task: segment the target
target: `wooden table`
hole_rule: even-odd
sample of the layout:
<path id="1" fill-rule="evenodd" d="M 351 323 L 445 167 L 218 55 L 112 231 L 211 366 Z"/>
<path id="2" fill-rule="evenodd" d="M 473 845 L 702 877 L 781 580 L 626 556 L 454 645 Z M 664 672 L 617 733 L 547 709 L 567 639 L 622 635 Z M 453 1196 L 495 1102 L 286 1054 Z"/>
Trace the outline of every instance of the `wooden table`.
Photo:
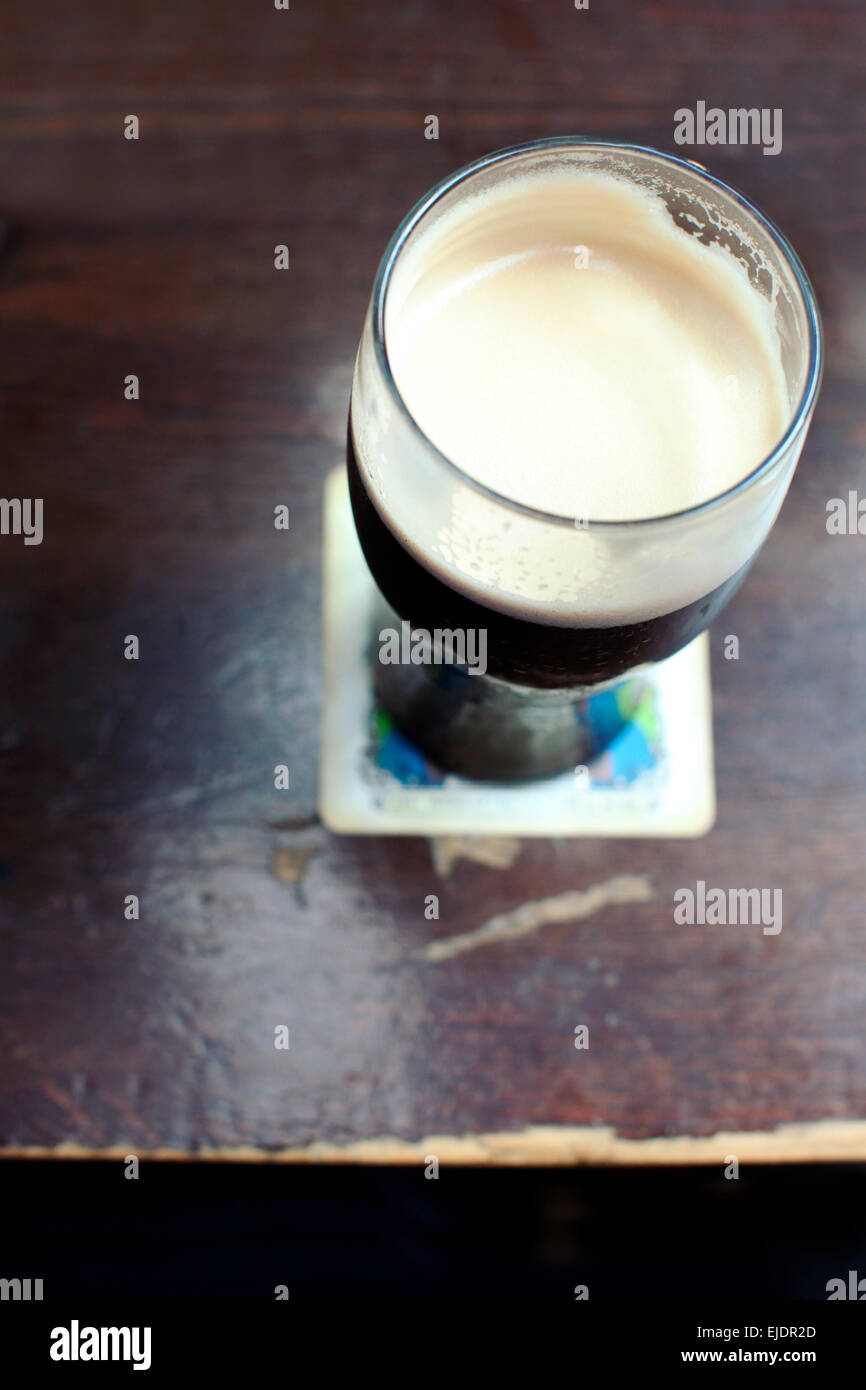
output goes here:
<path id="1" fill-rule="evenodd" d="M 826 534 L 826 500 L 865 488 L 862 404 L 866 365 L 864 12 L 856 3 L 696 6 L 594 0 L 587 12 L 562 3 L 293 4 L 290 12 L 214 1 L 141 9 L 94 1 L 19 11 L 5 26 L 0 171 L 7 239 L 0 269 L 3 495 L 44 497 L 44 544 L 0 536 L 2 967 L 0 1138 L 6 1152 L 172 1152 L 418 1160 L 428 1153 L 480 1162 L 656 1161 L 866 1155 L 866 926 L 863 912 L 864 538 Z M 712 835 L 697 842 L 526 841 L 488 865 L 464 856 L 440 877 L 427 840 L 336 838 L 316 818 L 323 478 L 341 458 L 352 360 L 377 259 L 400 215 L 440 176 L 490 149 L 550 134 L 576 132 L 673 149 L 674 111 L 696 103 L 783 108 L 784 152 L 732 147 L 693 153 L 758 201 L 794 241 L 812 275 L 825 316 L 829 364 L 811 436 L 781 518 L 747 583 L 712 633 L 719 816 Z M 653 896 L 440 962 L 418 960 L 420 947 L 524 903 L 623 874 L 649 875 Z M 696 882 L 783 888 L 783 932 L 674 926 L 673 892 Z M 275 764 L 291 765 L 291 790 L 274 789 Z M 725 634 L 740 636 L 740 661 L 723 660 Z M 273 529 L 277 504 L 291 506 L 291 531 Z M 424 898 L 440 895 L 441 920 L 425 921 Z M 573 1047 L 578 1023 L 591 1025 L 590 1050 Z M 277 244 L 290 247 L 291 270 L 274 270 Z M 439 141 L 424 139 L 426 115 L 439 115 Z M 274 1028 L 290 1027 L 290 1050 L 274 1048 Z M 124 117 L 139 117 L 139 140 L 124 139 Z M 140 400 L 124 399 L 128 375 L 140 378 Z M 140 638 L 139 660 L 123 658 L 129 634 Z M 123 904 L 134 893 L 141 918 L 127 921 Z"/>

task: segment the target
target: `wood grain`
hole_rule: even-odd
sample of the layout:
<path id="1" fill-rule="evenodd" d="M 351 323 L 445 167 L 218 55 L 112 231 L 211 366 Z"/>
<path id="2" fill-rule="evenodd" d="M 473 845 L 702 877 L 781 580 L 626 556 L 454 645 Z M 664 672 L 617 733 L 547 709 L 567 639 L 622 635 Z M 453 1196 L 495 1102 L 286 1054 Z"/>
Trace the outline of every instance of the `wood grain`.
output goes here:
<path id="1" fill-rule="evenodd" d="M 288 13 L 215 1 L 133 8 L 90 0 L 79 6 L 17 7 L 6 25 L 0 119 L 0 218 L 8 228 L 0 265 L 1 495 L 44 497 L 46 540 L 37 548 L 0 536 L 0 961 L 0 1141 L 8 1151 L 71 1144 L 94 1150 L 337 1150 L 381 1137 L 412 1146 L 429 1137 L 600 1127 L 626 1143 L 866 1117 L 866 971 L 863 916 L 864 538 L 826 535 L 826 499 L 866 488 L 862 407 L 866 363 L 864 11 L 853 3 L 705 6 L 594 1 L 586 13 L 562 4 L 295 5 Z M 504 868 L 462 860 L 440 879 L 427 843 L 330 837 L 316 822 L 321 486 L 342 451 L 352 360 L 376 262 L 403 211 L 440 176 L 492 148 L 547 134 L 577 132 L 673 148 L 674 110 L 698 101 L 784 109 L 784 152 L 770 159 L 754 148 L 694 152 L 761 205 L 794 242 L 813 278 L 826 321 L 828 369 L 809 443 L 781 517 L 752 574 L 712 632 L 719 814 L 716 830 L 700 843 L 531 842 Z M 418 958 L 431 940 L 466 932 L 527 902 L 582 889 L 620 874 L 648 875 L 656 896 L 436 964 Z M 774 939 L 751 929 L 676 928 L 672 893 L 696 882 L 782 887 L 785 929 Z M 291 791 L 274 791 L 273 766 L 291 765 Z M 288 535 L 271 526 L 276 503 L 292 508 Z M 292 270 L 274 271 L 275 244 L 291 246 Z M 122 139 L 127 113 L 141 116 L 140 141 Z M 725 634 L 740 636 L 740 661 L 722 659 Z M 141 376 L 141 400 L 123 400 L 126 374 Z M 141 637 L 140 661 L 122 659 L 127 633 Z M 440 921 L 425 921 L 424 896 L 440 894 Z M 290 1025 L 290 1051 L 274 1050 L 274 1026 Z M 141 920 L 124 920 L 124 898 L 140 895 Z M 591 1027 L 590 1051 L 573 1048 L 578 1023 Z M 423 139 L 428 113 L 440 118 L 440 141 Z"/>

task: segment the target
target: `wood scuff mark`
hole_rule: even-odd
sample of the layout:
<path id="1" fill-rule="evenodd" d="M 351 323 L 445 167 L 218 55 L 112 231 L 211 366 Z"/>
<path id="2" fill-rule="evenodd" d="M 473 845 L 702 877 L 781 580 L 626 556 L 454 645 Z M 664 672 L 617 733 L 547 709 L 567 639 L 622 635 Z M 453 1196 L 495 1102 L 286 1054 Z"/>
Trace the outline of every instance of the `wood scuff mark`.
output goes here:
<path id="1" fill-rule="evenodd" d="M 435 871 L 440 878 L 448 877 L 454 864 L 464 858 L 490 868 L 505 869 L 512 867 L 522 849 L 522 841 L 517 838 L 497 836 L 441 836 L 430 839 L 431 855 Z"/>
<path id="2" fill-rule="evenodd" d="M 474 930 L 431 942 L 418 953 L 420 958 L 432 963 L 437 963 L 486 945 L 523 938 L 534 933 L 546 925 L 581 920 L 607 907 L 626 903 L 650 901 L 655 895 L 648 875 L 625 874 L 616 876 L 583 890 L 571 890 L 555 896 L 525 903 L 513 910 L 494 916 Z"/>
<path id="3" fill-rule="evenodd" d="M 302 881 L 308 862 L 320 850 L 318 845 L 307 845 L 299 847 L 281 847 L 275 850 L 271 863 L 272 872 L 279 881 L 290 886 L 296 886 Z"/>

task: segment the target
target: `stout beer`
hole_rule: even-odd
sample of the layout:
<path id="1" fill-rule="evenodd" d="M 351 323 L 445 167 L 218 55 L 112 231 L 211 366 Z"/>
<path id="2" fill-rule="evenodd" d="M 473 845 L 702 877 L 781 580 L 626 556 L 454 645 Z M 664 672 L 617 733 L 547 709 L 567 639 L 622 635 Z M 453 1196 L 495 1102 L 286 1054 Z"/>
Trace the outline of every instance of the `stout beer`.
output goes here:
<path id="1" fill-rule="evenodd" d="M 636 148 L 553 141 L 501 153 L 446 182 L 409 216 L 382 261 L 356 369 L 348 438 L 349 484 L 357 529 L 372 575 L 395 612 L 420 628 L 486 628 L 488 675 L 519 689 L 588 693 L 677 651 L 705 628 L 740 585 L 777 512 L 798 456 L 817 388 L 821 348 L 816 308 L 802 270 L 778 233 L 735 195 L 686 163 Z"/>

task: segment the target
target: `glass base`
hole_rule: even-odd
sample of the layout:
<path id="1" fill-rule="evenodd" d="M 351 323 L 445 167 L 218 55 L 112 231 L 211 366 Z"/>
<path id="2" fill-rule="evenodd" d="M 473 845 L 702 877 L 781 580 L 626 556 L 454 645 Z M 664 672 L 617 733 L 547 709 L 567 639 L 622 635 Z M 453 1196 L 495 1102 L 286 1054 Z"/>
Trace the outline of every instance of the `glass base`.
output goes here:
<path id="1" fill-rule="evenodd" d="M 484 782 L 511 782 L 544 779 L 591 764 L 622 733 L 632 719 L 645 692 L 647 684 L 635 675 L 589 694 L 585 689 L 543 690 L 515 685 L 450 664 L 382 663 L 374 635 L 371 663 L 376 695 L 402 733 L 441 770 Z M 401 619 L 382 602 L 374 621 L 375 629 L 400 628 Z"/>

